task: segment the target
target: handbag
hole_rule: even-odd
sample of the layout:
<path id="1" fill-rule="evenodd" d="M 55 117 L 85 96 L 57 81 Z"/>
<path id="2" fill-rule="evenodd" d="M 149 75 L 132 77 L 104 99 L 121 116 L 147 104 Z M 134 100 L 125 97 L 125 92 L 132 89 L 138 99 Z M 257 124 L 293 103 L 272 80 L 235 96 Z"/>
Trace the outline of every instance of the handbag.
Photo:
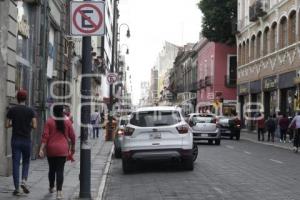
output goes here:
<path id="1" fill-rule="evenodd" d="M 72 151 L 71 147 L 72 147 L 71 141 L 66 135 L 65 133 L 64 136 L 66 138 L 68 145 L 68 154 L 66 158 L 67 162 L 68 161 L 74 162 L 75 160 L 73 156 L 74 154 Z"/>

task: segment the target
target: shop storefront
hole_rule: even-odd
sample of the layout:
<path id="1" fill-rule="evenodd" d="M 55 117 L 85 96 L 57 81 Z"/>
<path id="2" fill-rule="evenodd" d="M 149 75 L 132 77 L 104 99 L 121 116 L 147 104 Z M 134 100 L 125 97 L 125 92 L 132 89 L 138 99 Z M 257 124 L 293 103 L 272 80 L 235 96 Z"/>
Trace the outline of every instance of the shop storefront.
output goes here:
<path id="1" fill-rule="evenodd" d="M 279 75 L 279 82 L 278 86 L 280 90 L 280 112 L 281 114 L 285 114 L 288 116 L 293 116 L 295 112 L 294 105 L 294 99 L 296 91 L 296 88 L 294 84 L 294 80 L 296 76 L 296 71 L 291 71 L 293 72 L 290 72 L 282 74 Z"/>
<path id="2" fill-rule="evenodd" d="M 250 101 L 249 96 L 249 83 L 246 83 L 238 85 L 238 95 L 239 109 L 239 113 L 241 121 L 243 126 L 247 126 L 247 123 L 245 119 L 245 115 L 244 108 L 249 102 Z"/>
<path id="3" fill-rule="evenodd" d="M 267 117 L 271 115 L 276 114 L 277 111 L 279 111 L 278 108 L 279 107 L 278 102 L 278 80 L 277 76 L 270 76 L 272 77 L 267 77 L 263 79 L 263 83 L 264 99 L 264 106 L 265 116 Z"/>

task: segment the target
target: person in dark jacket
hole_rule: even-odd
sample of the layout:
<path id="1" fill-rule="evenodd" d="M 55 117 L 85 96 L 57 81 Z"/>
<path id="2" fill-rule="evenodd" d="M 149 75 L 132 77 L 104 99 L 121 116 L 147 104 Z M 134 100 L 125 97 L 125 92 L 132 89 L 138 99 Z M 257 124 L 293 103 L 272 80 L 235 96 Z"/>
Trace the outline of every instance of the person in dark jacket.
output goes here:
<path id="1" fill-rule="evenodd" d="M 259 113 L 257 115 L 257 125 L 258 141 L 262 140 L 263 142 L 264 140 L 265 124 L 265 120 L 263 114 Z"/>
<path id="2" fill-rule="evenodd" d="M 13 127 L 12 128 L 11 146 L 12 152 L 13 176 L 13 178 L 15 189 L 12 195 L 18 196 L 20 195 L 19 186 L 22 188 L 23 192 L 27 194 L 30 192 L 28 187 L 26 183 L 27 181 L 29 169 L 31 150 L 31 132 L 32 128 L 36 129 L 37 123 L 35 113 L 33 109 L 25 105 L 25 102 L 27 98 L 27 90 L 19 90 L 16 97 L 19 104 L 9 109 L 5 126 L 7 128 Z M 22 157 L 22 181 L 20 186 L 19 184 L 19 175 L 20 161 Z"/>
<path id="3" fill-rule="evenodd" d="M 284 142 L 285 144 L 286 140 L 286 135 L 289 124 L 289 120 L 286 114 L 283 114 L 282 118 L 279 120 L 280 134 L 280 142 Z"/>
<path id="4" fill-rule="evenodd" d="M 274 113 L 271 117 L 270 116 L 266 122 L 266 128 L 268 132 L 268 141 L 270 141 L 270 138 L 272 142 L 274 142 L 274 138 L 276 127 L 276 116 Z"/>

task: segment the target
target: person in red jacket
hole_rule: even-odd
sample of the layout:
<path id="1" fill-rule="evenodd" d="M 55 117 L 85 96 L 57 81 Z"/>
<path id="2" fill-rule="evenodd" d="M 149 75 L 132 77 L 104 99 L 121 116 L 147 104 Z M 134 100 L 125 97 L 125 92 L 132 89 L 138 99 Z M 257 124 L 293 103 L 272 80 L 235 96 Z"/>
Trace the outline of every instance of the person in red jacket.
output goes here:
<path id="1" fill-rule="evenodd" d="M 47 156 L 49 167 L 49 171 L 48 175 L 49 181 L 49 192 L 52 193 L 54 192 L 54 188 L 55 176 L 56 178 L 57 199 L 62 199 L 62 188 L 64 176 L 64 168 L 67 156 L 69 155 L 69 151 L 71 148 L 72 154 L 74 154 L 75 148 L 75 136 L 71 121 L 66 119 L 64 116 L 63 107 L 62 105 L 54 105 L 53 110 L 53 116 L 48 119 L 44 127 L 44 131 L 42 137 L 42 143 L 40 148 L 39 157 L 45 157 L 44 149 L 46 149 Z"/>

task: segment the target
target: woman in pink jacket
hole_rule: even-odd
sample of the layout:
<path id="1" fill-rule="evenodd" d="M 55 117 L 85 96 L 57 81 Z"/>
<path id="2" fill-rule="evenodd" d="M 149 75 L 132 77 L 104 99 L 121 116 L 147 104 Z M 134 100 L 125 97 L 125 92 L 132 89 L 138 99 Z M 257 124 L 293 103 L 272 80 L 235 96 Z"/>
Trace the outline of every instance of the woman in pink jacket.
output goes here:
<path id="1" fill-rule="evenodd" d="M 62 199 L 62 188 L 64 176 L 64 168 L 67 156 L 69 155 L 70 148 L 73 155 L 74 154 L 75 148 L 75 136 L 71 121 L 64 118 L 63 105 L 55 105 L 53 108 L 53 117 L 51 117 L 47 120 L 45 125 L 44 130 L 42 137 L 42 143 L 40 149 L 39 156 L 44 158 L 45 154 L 44 149 L 46 149 L 49 168 L 48 179 L 49 177 L 49 189 L 50 193 L 54 193 L 54 188 L 55 176 L 56 178 L 57 199 Z"/>

